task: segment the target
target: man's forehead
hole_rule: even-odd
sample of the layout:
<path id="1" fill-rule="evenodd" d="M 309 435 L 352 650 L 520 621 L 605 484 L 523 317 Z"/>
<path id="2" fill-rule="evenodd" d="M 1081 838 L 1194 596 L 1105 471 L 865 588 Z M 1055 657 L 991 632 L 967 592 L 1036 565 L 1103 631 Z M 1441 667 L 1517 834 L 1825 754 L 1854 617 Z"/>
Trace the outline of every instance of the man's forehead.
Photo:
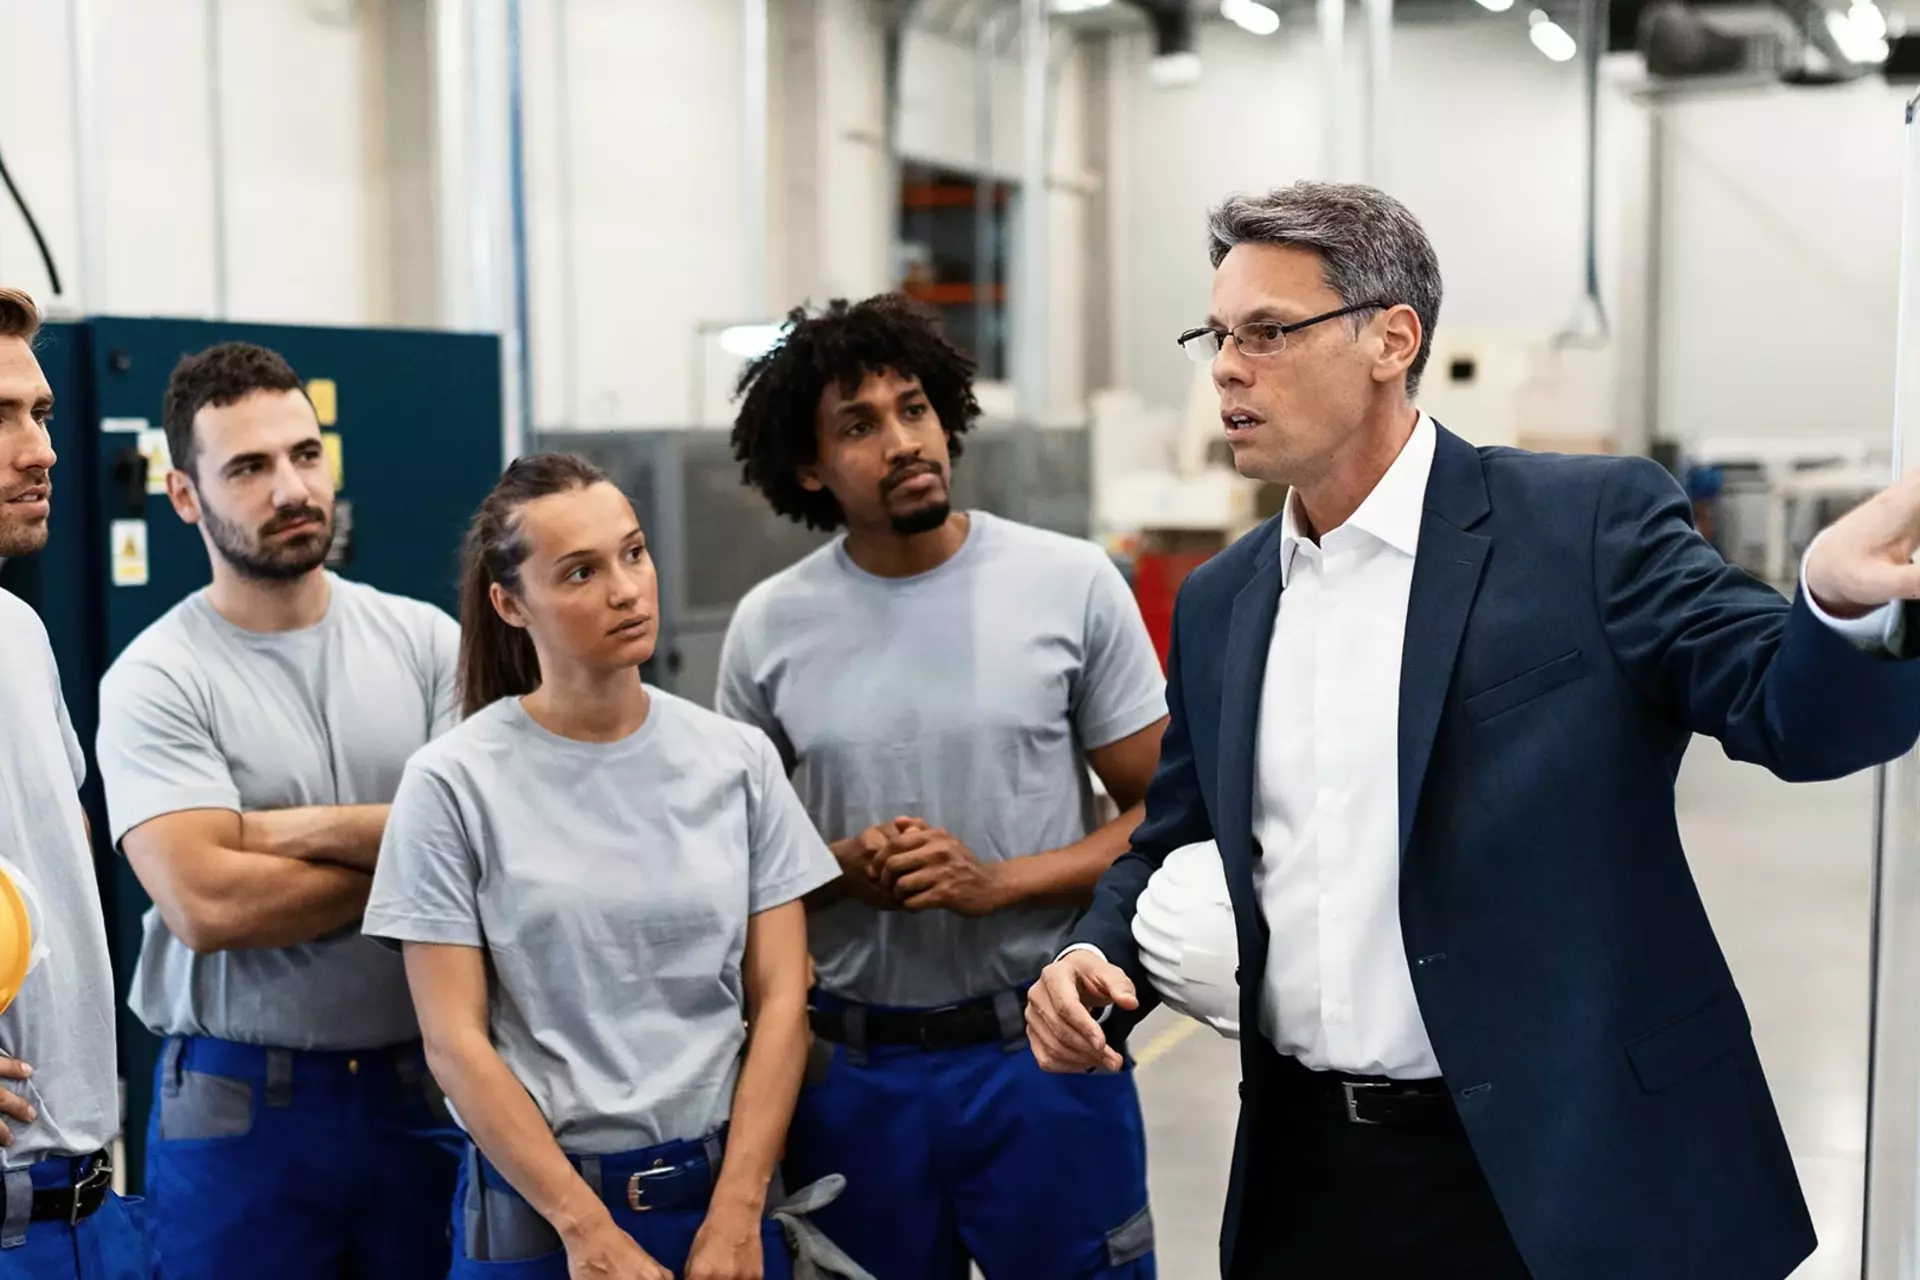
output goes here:
<path id="1" fill-rule="evenodd" d="M 52 400 L 53 392 L 30 346 L 23 338 L 0 338 L 0 399 L 38 403 Z"/>

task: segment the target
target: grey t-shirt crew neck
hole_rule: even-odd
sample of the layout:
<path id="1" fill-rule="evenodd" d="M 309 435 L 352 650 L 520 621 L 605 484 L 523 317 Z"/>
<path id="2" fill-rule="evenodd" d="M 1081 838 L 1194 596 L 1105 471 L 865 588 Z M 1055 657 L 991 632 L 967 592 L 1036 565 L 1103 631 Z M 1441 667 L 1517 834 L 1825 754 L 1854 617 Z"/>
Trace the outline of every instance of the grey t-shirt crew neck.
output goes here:
<path id="1" fill-rule="evenodd" d="M 615 743 L 582 742 L 554 734 L 531 719 L 518 698 L 505 698 L 477 713 L 411 761 L 390 818 L 364 926 L 369 937 L 483 948 L 489 960 L 489 1025 L 492 1042 L 569 1153 L 602 1154 L 706 1136 L 728 1119 L 745 1041 L 743 958 L 750 917 L 798 899 L 836 877 L 839 868 L 805 816 L 765 735 L 654 689 L 648 718 L 637 732 Z"/>
<path id="2" fill-rule="evenodd" d="M 408 757 L 456 721 L 459 626 L 438 608 L 328 574 L 330 593 L 326 617 L 311 628 L 275 633 L 248 632 L 217 613 L 203 591 L 188 597 L 141 634 L 113 664 L 102 683 L 98 752 L 115 846 L 135 827 L 162 815 L 196 809 L 256 810 L 390 803 Z M 171 934 L 155 908 L 144 917 L 142 950 L 128 1001 L 133 1012 L 155 1033 L 199 1035 L 292 1049 L 351 1050 L 389 1046 L 419 1035 L 400 959 L 350 926 L 319 940 L 284 949 L 245 949 L 198 956 Z"/>
<path id="3" fill-rule="evenodd" d="M 1094 827 L 1095 809 L 1084 754 L 1147 728 L 1166 713 L 1164 676 L 1126 581 L 1099 546 L 973 511 L 965 543 L 950 559 L 926 573 L 895 580 L 861 571 L 838 539 L 750 591 L 736 612 L 722 649 L 718 709 L 768 732 L 822 836 L 834 841 L 905 814 L 950 830 L 985 862 L 1047 852 L 1082 840 Z M 1071 909 L 1021 908 L 978 920 L 943 911 L 885 913 L 848 899 L 809 918 L 820 987 L 842 998 L 891 1008 L 930 1008 L 1027 986 L 1057 950 L 1076 915 Z"/>
<path id="4" fill-rule="evenodd" d="M 108 1146 L 119 1131 L 119 1089 L 116 1070 L 115 994 L 98 883 L 78 792 L 86 777 L 85 760 L 66 709 L 55 661 L 42 620 L 20 599 L 0 589 L 0 793 L 0 853 L 20 871 L 41 911 L 39 941 L 48 948 L 0 1019 L 0 1054 L 26 1061 L 36 1070 L 31 1080 L 0 1082 L 35 1105 L 39 1117 L 30 1124 L 8 1119 L 15 1142 L 0 1152 L 0 1168 L 19 1169 L 53 1156 L 85 1156 Z"/>

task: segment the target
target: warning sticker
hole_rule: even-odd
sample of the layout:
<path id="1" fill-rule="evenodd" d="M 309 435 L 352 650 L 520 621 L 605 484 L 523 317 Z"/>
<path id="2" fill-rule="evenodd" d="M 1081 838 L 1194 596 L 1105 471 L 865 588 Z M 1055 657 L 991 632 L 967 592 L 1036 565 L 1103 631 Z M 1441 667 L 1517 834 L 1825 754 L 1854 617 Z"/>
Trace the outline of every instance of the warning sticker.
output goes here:
<path id="1" fill-rule="evenodd" d="M 170 452 L 164 429 L 144 429 L 139 432 L 137 443 L 138 450 L 147 460 L 146 492 L 150 495 L 164 495 L 167 491 L 166 478 L 172 467 Z"/>
<path id="2" fill-rule="evenodd" d="M 111 577 L 115 587 L 144 586 L 149 582 L 147 523 L 144 519 L 115 520 L 111 524 L 110 539 L 112 562 Z"/>

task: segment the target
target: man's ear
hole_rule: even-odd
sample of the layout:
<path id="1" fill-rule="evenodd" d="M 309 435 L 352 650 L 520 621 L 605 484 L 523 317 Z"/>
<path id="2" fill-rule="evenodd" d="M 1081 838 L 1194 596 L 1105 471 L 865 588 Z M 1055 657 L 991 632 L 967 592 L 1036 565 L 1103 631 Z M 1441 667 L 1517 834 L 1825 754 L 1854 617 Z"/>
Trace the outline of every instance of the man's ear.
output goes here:
<path id="1" fill-rule="evenodd" d="M 166 491 L 171 505 L 181 520 L 188 525 L 200 524 L 202 515 L 200 503 L 193 481 L 186 472 L 176 468 L 168 472 L 166 478 Z"/>

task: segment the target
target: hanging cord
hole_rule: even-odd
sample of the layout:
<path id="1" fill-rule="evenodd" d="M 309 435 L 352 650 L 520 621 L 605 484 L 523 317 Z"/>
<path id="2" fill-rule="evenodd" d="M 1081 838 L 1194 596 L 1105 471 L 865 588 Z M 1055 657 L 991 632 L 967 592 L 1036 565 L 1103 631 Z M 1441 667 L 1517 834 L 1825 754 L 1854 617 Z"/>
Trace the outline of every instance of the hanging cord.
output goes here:
<path id="1" fill-rule="evenodd" d="M 57 297 L 63 293 L 60 274 L 44 237 L 31 211 L 6 167 L 4 159 L 0 157 L 0 180 L 18 208 L 34 240 L 48 275 L 53 292 Z"/>

